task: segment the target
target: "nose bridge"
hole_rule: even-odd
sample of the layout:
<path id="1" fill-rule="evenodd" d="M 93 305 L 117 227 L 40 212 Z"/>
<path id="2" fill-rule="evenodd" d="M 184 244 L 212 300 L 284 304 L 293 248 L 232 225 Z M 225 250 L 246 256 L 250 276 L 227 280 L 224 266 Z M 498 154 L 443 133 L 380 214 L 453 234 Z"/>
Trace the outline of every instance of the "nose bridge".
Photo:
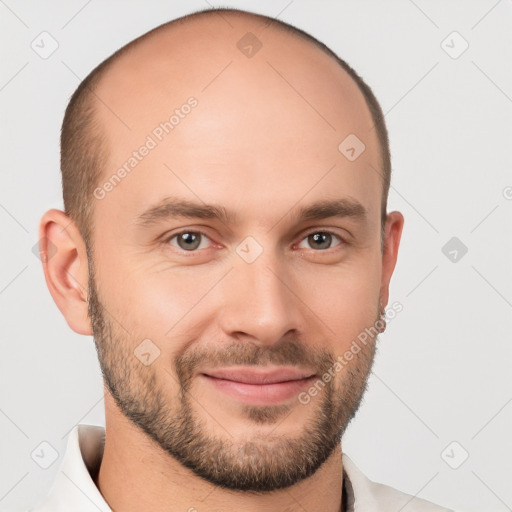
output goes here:
<path id="1" fill-rule="evenodd" d="M 221 317 L 221 327 L 227 334 L 244 333 L 255 339 L 258 343 L 265 344 L 275 343 L 289 331 L 299 328 L 299 316 L 296 301 L 293 294 L 288 288 L 287 278 L 283 262 L 273 250 L 265 249 L 252 261 L 243 256 L 236 255 L 234 268 L 225 284 L 223 297 L 224 301 Z"/>

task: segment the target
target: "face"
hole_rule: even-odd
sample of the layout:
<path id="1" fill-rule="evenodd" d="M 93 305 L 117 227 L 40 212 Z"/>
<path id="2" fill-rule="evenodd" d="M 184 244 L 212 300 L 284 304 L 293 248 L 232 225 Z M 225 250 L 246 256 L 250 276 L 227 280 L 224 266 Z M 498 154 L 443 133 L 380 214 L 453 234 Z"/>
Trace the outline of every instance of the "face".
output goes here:
<path id="1" fill-rule="evenodd" d="M 217 39 L 215 48 L 205 57 L 203 49 L 212 43 L 208 32 L 183 26 L 174 36 L 186 41 L 187 54 L 170 59 L 164 43 L 143 46 L 116 66 L 97 92 L 110 110 L 98 108 L 109 146 L 109 160 L 94 199 L 94 234 L 89 256 L 89 310 L 105 384 L 123 414 L 150 436 L 160 448 L 207 481 L 230 489 L 264 491 L 290 486 L 315 472 L 335 450 L 362 397 L 375 352 L 375 337 L 371 336 L 349 363 L 343 356 L 360 333 L 374 325 L 385 300 L 382 295 L 381 209 L 382 183 L 375 169 L 380 167 L 378 146 L 367 107 L 356 87 L 331 59 L 302 42 L 269 30 L 263 34 L 263 49 L 251 60 L 235 48 L 240 34 Z M 355 133 L 367 148 L 355 161 L 349 161 L 337 148 L 346 135 Z"/>

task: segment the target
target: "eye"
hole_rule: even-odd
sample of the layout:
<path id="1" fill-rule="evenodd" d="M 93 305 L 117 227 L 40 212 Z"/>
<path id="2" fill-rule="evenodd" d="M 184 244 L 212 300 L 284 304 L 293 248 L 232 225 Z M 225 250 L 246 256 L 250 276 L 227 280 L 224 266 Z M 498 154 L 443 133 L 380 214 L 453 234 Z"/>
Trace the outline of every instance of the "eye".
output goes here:
<path id="1" fill-rule="evenodd" d="M 211 241 L 206 234 L 199 231 L 183 231 L 173 235 L 166 240 L 167 243 L 187 252 L 192 252 L 201 249 L 206 249 Z M 298 248 L 311 248 L 320 251 L 327 250 L 342 244 L 344 242 L 339 235 L 329 231 L 316 231 L 309 234 L 299 243 Z M 309 246 L 304 246 L 305 242 Z M 336 239 L 337 243 L 333 244 Z"/>
<path id="2" fill-rule="evenodd" d="M 327 231 L 317 231 L 311 233 L 304 238 L 301 242 L 298 247 L 301 248 L 308 248 L 302 245 L 304 242 L 309 244 L 309 248 L 311 248 L 319 250 L 325 250 L 340 245 L 343 241 L 339 236 L 331 232 Z M 333 237 L 340 241 L 334 246 L 332 245 Z"/>
<path id="3" fill-rule="evenodd" d="M 184 231 L 174 235 L 167 240 L 167 244 L 168 243 L 183 250 L 188 252 L 193 251 L 197 249 L 203 249 L 208 246 L 204 242 L 209 239 L 204 233 L 195 231 Z"/>

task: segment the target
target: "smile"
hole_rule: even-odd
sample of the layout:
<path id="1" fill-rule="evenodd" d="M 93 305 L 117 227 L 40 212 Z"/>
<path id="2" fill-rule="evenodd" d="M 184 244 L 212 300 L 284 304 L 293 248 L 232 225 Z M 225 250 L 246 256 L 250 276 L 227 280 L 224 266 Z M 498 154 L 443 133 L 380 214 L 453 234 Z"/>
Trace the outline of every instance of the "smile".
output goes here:
<path id="1" fill-rule="evenodd" d="M 201 373 L 200 378 L 217 390 L 245 404 L 257 406 L 276 405 L 295 397 L 315 379 L 315 373 L 291 367 L 279 367 L 271 369 L 257 369 L 253 367 L 237 367 L 210 371 Z"/>

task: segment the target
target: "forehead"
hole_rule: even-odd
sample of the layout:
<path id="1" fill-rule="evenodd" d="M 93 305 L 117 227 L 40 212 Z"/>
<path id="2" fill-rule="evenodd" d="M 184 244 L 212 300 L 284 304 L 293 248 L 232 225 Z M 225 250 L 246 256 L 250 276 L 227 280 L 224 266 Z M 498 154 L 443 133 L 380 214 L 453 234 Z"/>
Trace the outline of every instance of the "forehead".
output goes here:
<path id="1" fill-rule="evenodd" d="M 113 66 L 98 88 L 98 114 L 107 139 L 108 161 L 102 179 L 107 179 L 124 166 L 130 172 L 111 195 L 111 199 L 132 204 L 158 199 L 167 193 L 174 196 L 177 189 L 189 195 L 194 187 L 214 203 L 228 186 L 235 193 L 243 193 L 247 204 L 289 196 L 289 201 L 309 189 L 321 194 L 343 186 L 351 196 L 357 195 L 372 210 L 372 202 L 380 202 L 379 148 L 371 117 L 362 94 L 352 80 L 333 59 L 308 43 L 283 32 L 262 29 L 261 21 L 239 20 L 230 31 L 218 20 L 207 24 L 189 24 L 156 36 L 127 53 Z M 262 45 L 250 59 L 239 48 L 239 41 L 245 37 L 250 43 Z M 340 151 L 340 144 L 364 150 L 356 161 L 352 161 Z M 132 166 L 126 164 L 142 146 L 154 146 Z"/>
<path id="2" fill-rule="evenodd" d="M 149 132 L 157 120 L 164 118 L 187 98 L 194 95 L 201 103 L 203 125 L 217 121 L 220 109 L 234 109 L 239 113 L 238 124 L 253 125 L 257 122 L 294 121 L 300 114 L 309 124 L 309 131 L 325 130 L 341 137 L 346 129 L 351 129 L 369 144 L 373 141 L 373 131 L 367 132 L 373 123 L 364 98 L 354 82 L 334 59 L 307 41 L 287 32 L 267 27 L 256 17 L 231 17 L 231 28 L 219 17 L 211 16 L 207 18 L 157 31 L 126 51 L 111 67 L 99 84 L 97 93 L 101 100 L 97 105 L 100 119 L 113 142 L 130 141 L 133 145 L 141 132 Z M 255 53 L 250 59 L 242 51 L 248 48 Z M 242 42 L 248 38 L 249 44 Z"/>

